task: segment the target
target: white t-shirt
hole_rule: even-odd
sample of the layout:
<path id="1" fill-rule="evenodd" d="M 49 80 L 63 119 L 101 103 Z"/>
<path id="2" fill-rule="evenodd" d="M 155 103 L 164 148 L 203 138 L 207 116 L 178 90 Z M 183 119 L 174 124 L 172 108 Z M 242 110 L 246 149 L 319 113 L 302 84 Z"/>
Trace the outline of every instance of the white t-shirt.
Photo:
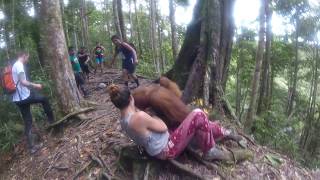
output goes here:
<path id="1" fill-rule="evenodd" d="M 13 95 L 13 102 L 16 102 L 21 101 L 27 99 L 30 95 L 30 90 L 26 87 L 22 85 L 20 80 L 18 84 L 19 77 L 17 76 L 21 73 L 24 73 L 24 80 L 26 80 L 26 75 L 23 63 L 21 61 L 17 60 L 14 64 L 12 68 L 12 73 L 13 79 L 15 84 L 17 84 L 16 92 Z"/>

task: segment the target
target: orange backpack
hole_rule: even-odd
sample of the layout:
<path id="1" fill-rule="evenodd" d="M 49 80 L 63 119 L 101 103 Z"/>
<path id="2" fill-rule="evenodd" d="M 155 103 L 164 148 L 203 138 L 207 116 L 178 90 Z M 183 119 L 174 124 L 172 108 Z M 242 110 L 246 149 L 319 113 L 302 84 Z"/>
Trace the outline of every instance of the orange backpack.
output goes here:
<path id="1" fill-rule="evenodd" d="M 16 92 L 16 84 L 14 82 L 12 74 L 12 65 L 8 65 L 1 71 L 0 78 L 0 84 L 6 94 L 12 94 Z"/>

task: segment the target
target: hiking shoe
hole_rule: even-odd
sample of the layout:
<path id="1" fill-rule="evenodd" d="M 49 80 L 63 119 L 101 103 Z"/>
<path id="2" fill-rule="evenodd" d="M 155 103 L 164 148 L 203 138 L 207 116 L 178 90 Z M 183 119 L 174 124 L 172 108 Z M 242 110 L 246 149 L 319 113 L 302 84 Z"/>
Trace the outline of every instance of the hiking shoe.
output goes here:
<path id="1" fill-rule="evenodd" d="M 203 155 L 203 157 L 204 159 L 209 161 L 212 160 L 223 160 L 228 161 L 232 160 L 232 155 L 229 151 L 225 151 L 221 150 L 216 147 L 212 147 L 208 152 Z"/>

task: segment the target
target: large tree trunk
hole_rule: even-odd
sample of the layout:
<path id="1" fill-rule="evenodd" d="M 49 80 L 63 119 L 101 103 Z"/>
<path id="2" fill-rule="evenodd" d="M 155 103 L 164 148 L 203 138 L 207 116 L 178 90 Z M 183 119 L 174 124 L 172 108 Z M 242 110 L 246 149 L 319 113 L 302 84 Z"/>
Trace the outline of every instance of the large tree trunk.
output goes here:
<path id="1" fill-rule="evenodd" d="M 228 105 L 223 97 L 223 82 L 222 80 L 225 76 L 226 69 L 228 69 L 230 55 L 226 52 L 231 52 L 231 42 L 227 42 L 233 39 L 233 33 L 228 33 L 233 31 L 234 26 L 231 26 L 233 19 L 229 14 L 232 14 L 231 7 L 235 4 L 233 0 L 224 1 L 216 0 L 199 0 L 195 7 L 192 21 L 189 25 L 186 32 L 185 39 L 177 59 L 173 67 L 167 74 L 172 79 L 177 82 L 180 87 L 184 88 L 183 96 L 183 100 L 187 103 L 191 102 L 194 98 L 203 98 L 205 103 L 210 103 L 222 113 L 232 114 Z"/>
<path id="2" fill-rule="evenodd" d="M 270 109 L 268 109 L 270 102 L 271 97 L 270 94 L 271 83 L 270 85 L 271 77 L 271 68 L 270 64 L 271 58 L 271 52 L 272 32 L 272 27 L 271 22 L 272 12 L 270 12 L 269 4 L 266 4 L 266 20 L 267 24 L 266 35 L 266 51 L 262 66 L 262 74 L 260 90 L 260 94 L 258 102 L 257 113 L 257 114 L 261 114 L 262 112 L 266 112 Z"/>
<path id="3" fill-rule="evenodd" d="M 140 30 L 140 24 L 138 16 L 139 11 L 138 13 L 137 3 L 136 0 L 134 0 L 135 16 L 135 23 L 137 34 L 138 39 L 138 43 L 139 53 L 138 53 L 140 60 L 142 57 L 142 53 L 143 51 L 142 46 L 142 42 Z"/>
<path id="4" fill-rule="evenodd" d="M 68 24 L 67 20 L 64 15 L 64 1 L 62 0 L 60 0 L 61 13 L 62 19 L 64 30 L 65 35 L 67 44 L 67 46 L 70 42 L 69 34 L 68 29 Z"/>
<path id="5" fill-rule="evenodd" d="M 310 93 L 308 111 L 307 115 L 305 119 L 304 126 L 300 139 L 300 143 L 299 144 L 304 156 L 308 155 L 310 156 L 314 156 L 313 152 L 315 148 L 319 146 L 317 142 L 319 141 L 319 129 L 320 125 L 319 120 L 320 116 L 318 114 L 318 118 L 316 118 L 316 109 L 317 93 L 319 81 L 319 74 L 318 69 L 320 64 L 319 53 L 319 49 L 318 45 L 316 45 L 313 65 L 311 68 L 313 72 L 312 79 L 310 83 Z"/>
<path id="6" fill-rule="evenodd" d="M 59 4 L 59 0 L 41 0 L 41 38 L 43 41 L 45 58 L 50 66 L 50 70 L 51 76 L 54 81 L 56 89 L 57 97 L 59 101 L 61 109 L 64 113 L 69 113 L 79 108 L 80 108 L 80 103 L 82 100 L 81 94 L 79 93 L 71 66 L 71 64 L 68 59 L 67 45 L 66 44 L 63 28 L 60 9 Z"/>
<path id="7" fill-rule="evenodd" d="M 37 49 L 37 50 L 39 61 L 42 64 L 40 65 L 44 65 L 44 55 L 40 39 L 40 35 L 39 31 L 40 27 L 40 4 L 39 0 L 33 0 L 33 3 L 35 11 L 35 18 L 33 26 L 35 26 L 34 27 L 32 31 L 32 36 L 35 42 Z"/>
<path id="8" fill-rule="evenodd" d="M 172 51 L 173 59 L 176 60 L 178 51 L 178 46 L 177 33 L 175 19 L 175 13 L 174 0 L 169 0 L 169 16 L 171 28 L 171 35 L 172 47 Z"/>
<path id="9" fill-rule="evenodd" d="M 258 46 L 255 59 L 256 59 L 256 61 L 255 70 L 252 78 L 251 93 L 251 97 L 249 107 L 247 113 L 246 120 L 244 124 L 244 129 L 245 127 L 246 132 L 251 132 L 251 128 L 253 125 L 256 113 L 256 107 L 258 94 L 259 84 L 260 79 L 261 65 L 263 60 L 263 56 L 265 45 L 264 39 L 265 35 L 265 4 L 266 6 L 268 0 L 262 0 L 260 11 L 259 20 L 260 24 L 259 31 L 259 39 Z"/>
<path id="10" fill-rule="evenodd" d="M 163 37 L 162 36 L 163 32 L 162 25 L 163 27 L 163 22 L 160 16 L 159 11 L 157 11 L 157 19 L 158 35 L 159 51 L 159 57 L 161 68 L 161 72 L 164 72 L 166 64 L 165 66 L 165 56 L 163 50 L 162 51 L 163 46 L 162 41 L 163 41 Z"/>
<path id="11" fill-rule="evenodd" d="M 114 23 L 117 35 L 122 39 L 123 39 L 121 30 L 120 25 L 118 13 L 117 0 L 113 0 L 113 9 Z"/>
<path id="12" fill-rule="evenodd" d="M 109 2 L 110 1 L 106 0 L 104 2 L 105 7 L 104 12 L 104 17 L 106 28 L 106 35 L 108 40 L 109 38 L 110 39 L 112 35 L 111 36 L 111 31 L 109 17 L 108 8 L 109 10 Z M 112 46 L 112 42 L 109 39 L 108 43 L 108 48 L 111 48 Z"/>
<path id="13" fill-rule="evenodd" d="M 220 47 L 219 51 L 220 57 L 219 64 L 221 73 L 220 71 L 218 74 L 221 74 L 221 85 L 223 89 L 224 90 L 225 90 L 227 81 L 228 79 L 229 68 L 231 57 L 233 41 L 235 24 L 234 26 L 233 12 L 235 1 L 233 0 L 219 0 L 221 1 L 219 2 L 223 4 L 222 21 L 220 43 Z"/>
<path id="14" fill-rule="evenodd" d="M 153 0 L 151 0 L 150 3 L 150 23 L 151 27 L 150 29 L 150 33 L 149 38 L 150 36 L 150 42 L 152 53 L 152 59 L 153 57 L 154 64 L 156 68 L 156 72 L 158 75 L 159 77 L 160 73 L 159 55 L 158 38 L 156 20 L 156 10 L 157 12 L 156 2 Z"/>
<path id="15" fill-rule="evenodd" d="M 240 122 L 241 120 L 241 109 L 242 91 L 242 81 L 241 77 L 243 65 L 244 58 L 243 60 L 243 54 L 242 39 L 239 38 L 239 55 L 237 60 L 236 75 L 236 115 L 239 119 Z"/>
<path id="16" fill-rule="evenodd" d="M 128 1 L 129 5 L 129 16 L 130 30 L 130 37 L 131 41 L 137 42 L 135 40 L 135 38 L 133 27 L 132 14 L 132 1 L 130 0 L 128 0 L 129 2 Z"/>
<path id="17" fill-rule="evenodd" d="M 85 0 L 81 0 L 80 14 L 81 20 L 81 26 L 83 38 L 83 42 L 82 45 L 88 48 L 89 46 L 89 33 L 88 20 L 86 6 L 86 2 Z"/>
<path id="18" fill-rule="evenodd" d="M 15 24 L 15 9 L 16 3 L 15 5 L 15 0 L 12 0 L 11 3 L 12 14 L 11 14 L 12 16 L 11 23 L 13 38 L 12 43 L 13 47 L 13 51 L 15 55 L 17 52 L 17 48 L 16 41 L 18 34 L 16 33 Z"/>
<path id="19" fill-rule="evenodd" d="M 287 111 L 287 115 L 290 116 L 293 110 L 293 105 L 295 101 L 296 95 L 296 91 L 298 70 L 298 47 L 299 29 L 299 18 L 297 15 L 296 19 L 296 23 L 295 44 L 295 60 L 292 64 L 293 70 L 292 79 L 291 77 L 292 85 L 293 86 L 289 86 L 288 91 L 288 98 Z"/>
<path id="20" fill-rule="evenodd" d="M 122 36 L 122 38 L 125 42 L 126 40 L 127 42 L 126 31 L 124 20 L 122 9 L 122 0 L 117 0 L 117 10 L 119 21 L 120 28 Z"/>

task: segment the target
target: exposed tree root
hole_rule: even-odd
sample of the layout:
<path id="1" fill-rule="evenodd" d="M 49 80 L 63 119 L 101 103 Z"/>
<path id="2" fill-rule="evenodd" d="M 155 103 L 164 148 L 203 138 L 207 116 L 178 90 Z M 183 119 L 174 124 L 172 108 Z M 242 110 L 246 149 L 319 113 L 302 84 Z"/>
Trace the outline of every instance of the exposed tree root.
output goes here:
<path id="1" fill-rule="evenodd" d="M 116 179 L 118 178 L 114 178 L 106 173 L 107 172 L 102 172 L 102 176 L 108 180 Z"/>
<path id="2" fill-rule="evenodd" d="M 85 128 L 84 127 L 89 125 L 93 122 L 103 117 L 105 117 L 109 114 L 105 113 L 97 117 L 93 117 L 95 118 L 89 120 L 83 121 L 76 126 L 80 126 L 81 128 Z"/>
<path id="3" fill-rule="evenodd" d="M 58 151 L 58 153 L 56 153 L 53 159 L 50 164 L 50 165 L 43 175 L 43 177 L 42 175 L 43 179 L 47 179 L 45 177 L 49 171 L 53 168 L 56 168 L 55 164 L 58 159 L 60 158 L 63 153 L 63 152 Z"/>
<path id="4" fill-rule="evenodd" d="M 189 154 L 193 156 L 198 162 L 204 165 L 208 168 L 217 172 L 217 173 L 220 177 L 220 178 L 224 180 L 225 178 L 226 180 L 226 176 L 225 174 L 216 164 L 206 161 L 202 158 L 201 157 L 199 154 L 190 148 L 186 149 L 188 150 Z"/>
<path id="5" fill-rule="evenodd" d="M 82 139 L 81 141 L 81 137 L 78 133 L 76 136 L 77 142 L 77 150 L 80 158 L 81 155 L 80 146 Z"/>
<path id="6" fill-rule="evenodd" d="M 91 107 L 87 108 L 84 108 L 71 113 L 70 113 L 59 120 L 48 126 L 46 129 L 49 129 L 57 126 L 58 125 L 59 125 L 69 118 L 75 116 L 79 115 L 79 114 L 94 110 L 95 110 L 95 107 Z"/>
<path id="7" fill-rule="evenodd" d="M 209 178 L 202 175 L 194 171 L 190 168 L 186 166 L 175 160 L 171 159 L 172 160 L 168 160 L 173 166 L 182 171 L 192 176 L 193 177 L 195 177 L 202 180 L 208 180 Z"/>
<path id="8" fill-rule="evenodd" d="M 83 100 L 81 103 L 84 107 L 91 106 L 98 106 L 101 104 L 91 101 L 87 100 Z"/>
<path id="9" fill-rule="evenodd" d="M 79 170 L 78 170 L 72 179 L 75 180 L 77 179 L 79 175 L 89 167 L 93 162 L 94 161 L 91 161 L 87 163 Z"/>

